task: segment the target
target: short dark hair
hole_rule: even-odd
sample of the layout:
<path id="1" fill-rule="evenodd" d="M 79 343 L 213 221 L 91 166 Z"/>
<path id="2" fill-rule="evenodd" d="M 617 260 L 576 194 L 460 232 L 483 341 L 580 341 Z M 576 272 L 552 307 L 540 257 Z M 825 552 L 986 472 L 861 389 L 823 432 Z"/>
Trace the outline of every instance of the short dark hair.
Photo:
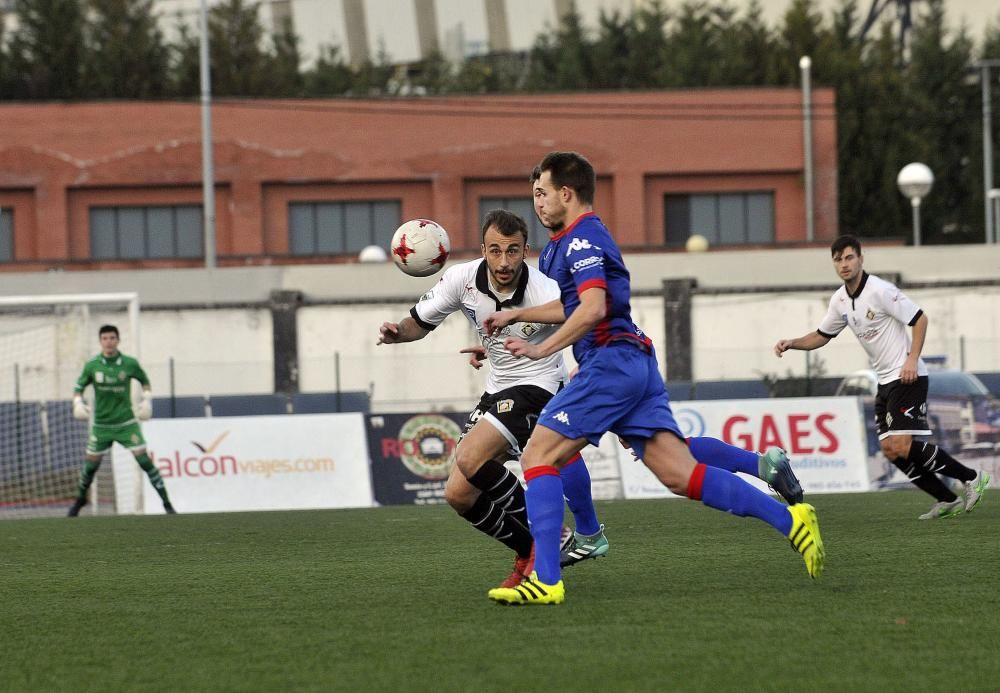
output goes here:
<path id="1" fill-rule="evenodd" d="M 578 153 L 574 152 L 550 152 L 534 169 L 531 176 L 531 182 L 536 183 L 544 171 L 549 171 L 553 183 L 557 189 L 565 186 L 574 190 L 582 203 L 592 205 L 596 186 L 596 175 L 593 167 L 587 159 Z"/>
<path id="2" fill-rule="evenodd" d="M 104 324 L 99 329 L 99 337 L 106 333 L 113 333 L 117 336 L 120 336 L 118 328 L 114 325 L 108 324 Z"/>
<path id="3" fill-rule="evenodd" d="M 860 257 L 861 253 L 861 244 L 858 238 L 852 235 L 846 234 L 838 237 L 831 245 L 831 257 L 835 256 L 843 252 L 846 248 L 853 248 Z"/>
<path id="4" fill-rule="evenodd" d="M 482 237 L 484 241 L 486 231 L 491 227 L 495 227 L 500 234 L 506 237 L 513 236 L 519 233 L 524 237 L 525 246 L 528 242 L 528 228 L 525 220 L 518 215 L 510 211 L 503 209 L 493 209 L 487 213 L 484 219 L 482 227 Z"/>

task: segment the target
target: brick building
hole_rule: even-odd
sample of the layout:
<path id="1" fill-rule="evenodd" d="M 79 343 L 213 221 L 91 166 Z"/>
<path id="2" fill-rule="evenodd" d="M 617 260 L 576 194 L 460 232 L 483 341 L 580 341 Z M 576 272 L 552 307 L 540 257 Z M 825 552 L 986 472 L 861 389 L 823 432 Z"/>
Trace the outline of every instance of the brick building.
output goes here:
<path id="1" fill-rule="evenodd" d="M 546 152 L 556 149 L 579 150 L 592 159 L 599 176 L 596 209 L 626 249 L 651 250 L 682 246 L 690 233 L 702 233 L 718 247 L 791 245 L 806 240 L 801 95 L 795 88 L 377 100 L 223 101 L 213 107 L 217 259 L 220 266 L 352 261 L 365 244 L 385 244 L 399 221 L 419 216 L 435 218 L 447 228 L 458 253 L 478 251 L 478 225 L 484 211 L 497 205 L 513 208 L 531 220 L 533 245 L 546 239 L 531 212 L 528 172 Z M 124 103 L 0 105 L 0 270 L 190 267 L 203 264 L 200 108 L 197 103 Z M 817 89 L 814 94 L 815 237 L 821 242 L 837 235 L 836 142 L 833 90 Z"/>

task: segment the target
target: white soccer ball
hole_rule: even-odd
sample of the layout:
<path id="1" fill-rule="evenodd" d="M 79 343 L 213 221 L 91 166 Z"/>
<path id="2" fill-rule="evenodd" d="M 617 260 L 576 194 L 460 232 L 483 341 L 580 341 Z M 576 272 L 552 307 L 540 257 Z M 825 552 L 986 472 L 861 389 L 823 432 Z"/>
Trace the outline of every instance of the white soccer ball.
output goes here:
<path id="1" fill-rule="evenodd" d="M 390 253 L 395 264 L 406 274 L 418 277 L 431 276 L 443 268 L 450 251 L 450 241 L 446 230 L 435 222 L 427 219 L 414 219 L 403 223 L 395 232 L 391 240 Z"/>

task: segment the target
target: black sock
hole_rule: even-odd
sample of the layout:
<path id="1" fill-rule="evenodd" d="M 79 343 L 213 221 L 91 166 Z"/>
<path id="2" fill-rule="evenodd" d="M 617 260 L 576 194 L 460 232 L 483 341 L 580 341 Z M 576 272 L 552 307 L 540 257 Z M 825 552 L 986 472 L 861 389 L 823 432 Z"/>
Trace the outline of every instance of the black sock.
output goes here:
<path id="1" fill-rule="evenodd" d="M 515 521 L 519 523 L 527 530 L 528 524 L 524 490 L 516 476 L 502 464 L 494 460 L 488 460 L 480 468 L 468 481 L 478 489 Z"/>
<path id="2" fill-rule="evenodd" d="M 912 464 L 921 468 L 927 473 L 938 474 L 957 479 L 963 482 L 971 481 L 976 475 L 975 471 L 963 465 L 938 446 L 931 443 L 913 440 L 911 444 L 907 460 Z"/>
<path id="3" fill-rule="evenodd" d="M 897 458 L 893 462 L 898 468 L 906 474 L 910 482 L 939 501 L 948 502 L 955 501 L 957 497 L 934 473 L 921 473 L 920 469 L 915 467 L 910 461 Z"/>
<path id="4" fill-rule="evenodd" d="M 518 556 L 525 558 L 530 555 L 533 540 L 531 534 L 523 525 L 515 521 L 501 508 L 489 499 L 485 493 L 481 493 L 472 507 L 461 515 L 477 529 L 501 542 L 516 552 Z"/>

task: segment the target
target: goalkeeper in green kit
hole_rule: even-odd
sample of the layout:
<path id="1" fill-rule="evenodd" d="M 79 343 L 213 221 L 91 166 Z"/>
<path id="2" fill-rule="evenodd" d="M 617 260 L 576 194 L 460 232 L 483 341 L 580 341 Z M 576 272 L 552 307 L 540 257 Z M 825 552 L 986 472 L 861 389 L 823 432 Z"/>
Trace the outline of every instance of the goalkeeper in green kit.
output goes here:
<path id="1" fill-rule="evenodd" d="M 176 512 L 170 502 L 163 479 L 147 453 L 146 446 L 138 420 L 148 420 L 152 414 L 152 400 L 149 379 L 135 358 L 123 354 L 118 351 L 119 333 L 115 325 L 102 325 L 99 330 L 101 352 L 86 363 L 74 389 L 73 414 L 75 418 L 89 420 L 91 411 L 83 397 L 83 390 L 89 385 L 93 386 L 95 411 L 89 434 L 84 465 L 81 471 L 78 496 L 67 514 L 74 518 L 87 503 L 87 494 L 105 453 L 117 442 L 130 450 L 162 500 L 165 512 L 172 515 Z M 138 380 L 143 389 L 142 398 L 133 411 L 130 391 L 132 379 Z"/>

